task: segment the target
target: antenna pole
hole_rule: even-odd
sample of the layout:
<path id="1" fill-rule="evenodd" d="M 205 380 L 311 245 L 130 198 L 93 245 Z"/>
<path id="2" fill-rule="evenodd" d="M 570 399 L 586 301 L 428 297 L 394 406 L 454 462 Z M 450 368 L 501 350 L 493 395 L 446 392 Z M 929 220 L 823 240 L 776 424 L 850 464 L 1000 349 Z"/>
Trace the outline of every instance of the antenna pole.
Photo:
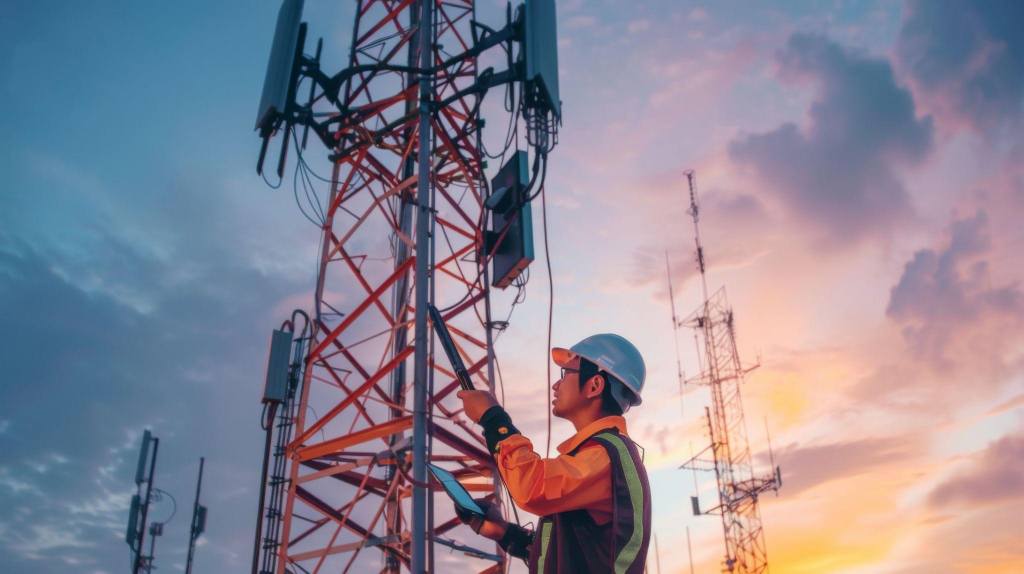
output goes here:
<path id="1" fill-rule="evenodd" d="M 187 558 L 185 573 L 191 574 L 195 548 L 195 543 L 200 533 L 201 525 L 196 522 L 199 520 L 200 507 L 199 503 L 205 458 L 201 456 L 197 482 L 195 499 L 193 509 Z"/>
<path id="2" fill-rule="evenodd" d="M 699 227 L 699 206 L 697 198 L 697 192 L 695 174 L 694 170 L 688 170 L 683 173 L 687 177 L 689 192 L 689 199 L 690 205 L 688 213 L 692 218 L 694 229 L 694 235 L 696 247 L 696 259 L 701 280 L 703 298 L 706 303 L 708 299 L 708 291 L 706 277 L 706 263 L 703 250 Z"/>
<path id="3" fill-rule="evenodd" d="M 694 574 L 694 569 L 692 553 L 692 549 L 690 531 L 689 527 L 687 525 L 686 530 L 687 540 L 688 556 L 689 560 L 690 574 Z"/>
<path id="4" fill-rule="evenodd" d="M 699 489 L 696 466 L 691 468 L 694 488 L 694 495 L 699 497 Z M 694 456 L 693 447 L 691 441 L 689 451 L 690 449 L 690 459 L 693 460 Z"/>
<path id="5" fill-rule="evenodd" d="M 267 475 L 270 457 L 274 423 L 277 407 L 276 403 L 269 405 L 269 414 L 265 423 L 267 425 L 260 486 L 258 510 L 254 540 L 254 545 L 252 567 L 251 574 L 258 574 L 258 570 L 260 554 L 260 542 L 263 535 L 263 519 L 266 497 Z"/>
<path id="6" fill-rule="evenodd" d="M 410 525 L 412 537 L 411 556 L 411 573 L 420 574 L 426 571 L 427 490 L 424 486 L 427 480 L 426 471 L 427 441 L 428 346 L 427 313 L 429 290 L 431 250 L 431 239 L 429 232 L 431 201 L 431 115 L 432 73 L 425 71 L 419 75 L 418 179 L 417 192 L 415 303 L 413 465 L 412 521 Z M 422 69 L 428 70 L 432 65 L 433 0 L 420 0 L 421 11 L 418 32 L 420 63 Z"/>
<path id="7" fill-rule="evenodd" d="M 673 331 L 677 364 L 677 374 L 680 398 L 681 416 L 685 414 L 683 402 L 684 384 L 684 375 L 681 362 L 678 339 L 679 323 L 674 302 L 674 295 L 668 253 L 666 250 L 665 255 L 672 317 Z"/>
<path id="8" fill-rule="evenodd" d="M 162 525 L 158 526 L 159 523 L 154 522 L 154 523 L 150 525 L 150 550 L 148 560 L 146 566 L 146 570 L 147 574 L 151 574 L 153 569 L 153 565 L 155 558 L 155 544 L 158 534 L 162 532 Z"/>
<path id="9" fill-rule="evenodd" d="M 661 574 L 660 563 L 660 553 L 658 545 L 658 541 L 656 533 L 654 533 L 654 539 L 655 551 L 657 574 Z"/>
<path id="10" fill-rule="evenodd" d="M 770 433 L 767 421 L 767 417 L 765 415 L 764 419 L 764 423 L 769 451 L 769 455 L 772 468 L 774 469 L 775 465 L 775 461 L 772 446 Z"/>

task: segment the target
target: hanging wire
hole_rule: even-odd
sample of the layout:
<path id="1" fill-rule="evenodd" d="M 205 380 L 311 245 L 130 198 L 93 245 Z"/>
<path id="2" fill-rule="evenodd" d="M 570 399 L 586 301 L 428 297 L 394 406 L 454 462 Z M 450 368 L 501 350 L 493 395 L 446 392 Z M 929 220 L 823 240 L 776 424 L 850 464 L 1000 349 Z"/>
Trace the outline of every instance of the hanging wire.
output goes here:
<path id="1" fill-rule="evenodd" d="M 319 227 L 323 227 L 324 223 L 317 221 L 307 213 L 300 200 L 298 194 L 298 177 L 300 168 L 300 164 L 297 163 L 293 175 L 293 195 L 295 202 L 303 216 L 311 223 L 315 226 Z"/>
<path id="2" fill-rule="evenodd" d="M 267 186 L 275 190 L 280 188 L 283 182 L 283 177 L 279 178 L 276 184 L 273 183 L 267 178 L 265 170 L 262 170 L 260 175 Z"/>
<path id="3" fill-rule="evenodd" d="M 516 106 L 516 92 L 511 84 L 506 85 L 506 110 L 509 114 L 509 120 L 504 141 L 502 152 L 499 154 L 490 154 L 481 137 L 481 148 L 486 157 L 493 159 L 500 159 L 500 164 L 504 164 L 504 158 L 514 142 L 516 135 L 519 115 L 513 112 Z"/>
<path id="4" fill-rule="evenodd" d="M 546 206 L 546 196 L 544 182 L 542 177 L 539 192 L 541 196 L 544 246 L 549 288 L 547 347 L 545 351 L 545 363 L 547 367 L 547 382 L 546 389 L 549 408 L 547 410 L 547 456 L 550 457 L 551 432 L 552 422 L 551 395 L 552 391 L 551 376 L 551 360 L 549 356 L 549 351 L 551 347 L 554 297 L 553 277 L 548 237 L 548 226 Z M 546 160 L 544 161 L 544 170 L 546 176 Z"/>
<path id="5" fill-rule="evenodd" d="M 154 500 L 159 503 L 165 495 L 167 497 L 172 501 L 172 511 L 169 517 L 159 523 L 163 524 L 167 524 L 173 519 L 177 511 L 177 506 L 176 499 L 168 492 L 154 487 L 152 490 L 155 495 Z M 154 523 L 158 521 L 150 521 Z"/>

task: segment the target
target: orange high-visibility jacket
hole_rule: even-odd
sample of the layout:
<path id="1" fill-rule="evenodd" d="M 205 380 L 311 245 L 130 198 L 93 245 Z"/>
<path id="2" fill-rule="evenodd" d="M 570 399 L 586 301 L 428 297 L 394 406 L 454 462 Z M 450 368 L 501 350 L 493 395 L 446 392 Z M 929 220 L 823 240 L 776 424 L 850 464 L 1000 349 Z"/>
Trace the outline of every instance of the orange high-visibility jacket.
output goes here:
<path id="1" fill-rule="evenodd" d="M 558 447 L 559 457 L 547 460 L 534 451 L 532 443 L 520 434 L 503 408 L 496 406 L 485 412 L 480 421 L 488 448 L 495 456 L 498 468 L 516 504 L 540 517 L 536 532 L 531 532 L 511 523 L 498 544 L 510 554 L 526 560 L 530 573 L 559 574 L 612 571 L 624 574 L 643 574 L 650 537 L 651 508 L 649 484 L 638 447 L 626 436 L 625 420 L 620 416 L 604 417 L 588 425 Z"/>
<path id="2" fill-rule="evenodd" d="M 613 515 L 611 461 L 605 448 L 597 444 L 588 444 L 572 455 L 568 454 L 589 438 L 602 430 L 614 428 L 626 436 L 626 420 L 620 416 L 607 416 L 592 422 L 556 448 L 560 454 L 555 458 L 546 459 L 534 451 L 532 441 L 520 434 L 512 434 L 497 443 L 495 458 L 513 500 L 523 509 L 539 516 L 545 516 L 576 509 L 586 509 L 597 525 L 609 523 Z"/>

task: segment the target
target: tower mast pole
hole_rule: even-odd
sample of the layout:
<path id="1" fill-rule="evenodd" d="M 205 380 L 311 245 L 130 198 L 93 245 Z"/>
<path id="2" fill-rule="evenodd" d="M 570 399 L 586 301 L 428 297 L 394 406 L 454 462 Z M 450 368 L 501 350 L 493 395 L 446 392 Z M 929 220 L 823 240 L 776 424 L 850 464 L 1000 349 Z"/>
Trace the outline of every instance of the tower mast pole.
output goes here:
<path id="1" fill-rule="evenodd" d="M 196 492 L 190 529 L 190 534 L 185 574 L 191 574 L 195 548 L 195 544 L 199 534 L 198 531 L 201 525 L 196 522 L 202 519 L 199 517 L 200 509 L 199 501 L 200 497 L 205 457 L 201 457 L 196 487 Z"/>
<path id="2" fill-rule="evenodd" d="M 413 446 L 413 478 L 411 571 L 416 574 L 425 573 L 426 563 L 427 508 L 426 469 L 427 443 L 428 346 L 427 313 L 430 274 L 431 238 L 429 232 L 431 201 L 431 116 L 432 72 L 425 71 L 432 66 L 432 21 L 434 0 L 420 0 L 418 44 L 421 72 L 419 76 L 419 121 L 416 243 L 414 397 Z"/>

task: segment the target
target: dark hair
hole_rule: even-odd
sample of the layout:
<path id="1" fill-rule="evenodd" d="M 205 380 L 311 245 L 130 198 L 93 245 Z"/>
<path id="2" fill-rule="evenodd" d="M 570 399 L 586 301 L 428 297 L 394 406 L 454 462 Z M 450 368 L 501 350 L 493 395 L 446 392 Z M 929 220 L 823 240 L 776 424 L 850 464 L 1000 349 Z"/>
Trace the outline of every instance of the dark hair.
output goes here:
<path id="1" fill-rule="evenodd" d="M 605 414 L 619 416 L 623 414 L 622 408 L 612 395 L 611 388 L 614 378 L 603 370 L 599 370 L 598 366 L 594 363 L 582 357 L 581 356 L 580 360 L 579 383 L 581 391 L 585 383 L 595 375 L 601 375 L 605 382 L 601 397 L 601 409 Z"/>

